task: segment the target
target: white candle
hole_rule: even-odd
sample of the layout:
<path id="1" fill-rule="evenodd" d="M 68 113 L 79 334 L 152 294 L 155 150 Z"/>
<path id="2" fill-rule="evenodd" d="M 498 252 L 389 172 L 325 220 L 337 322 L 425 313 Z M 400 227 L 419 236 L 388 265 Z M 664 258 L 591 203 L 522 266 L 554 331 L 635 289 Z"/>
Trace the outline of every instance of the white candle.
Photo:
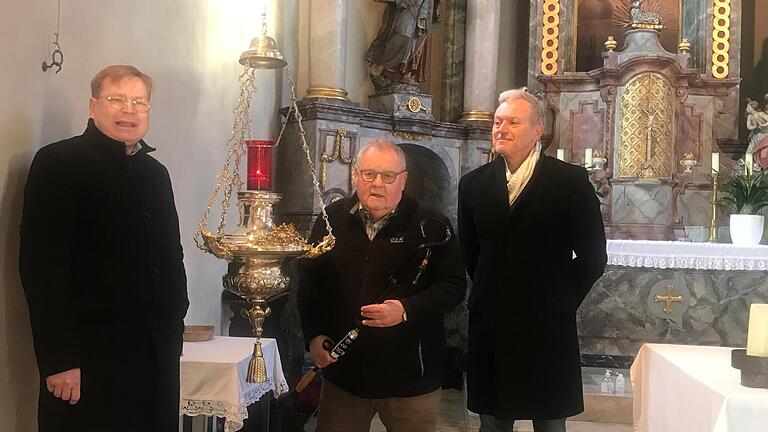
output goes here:
<path id="1" fill-rule="evenodd" d="M 585 151 L 585 162 L 584 162 L 586 166 L 591 166 L 593 163 L 593 149 L 588 147 Z"/>
<path id="2" fill-rule="evenodd" d="M 751 153 L 746 153 L 745 156 L 745 175 L 750 175 L 752 174 L 753 164 L 753 154 Z"/>
<path id="3" fill-rule="evenodd" d="M 712 174 L 720 172 L 719 171 L 719 153 L 713 151 L 711 159 L 712 163 Z"/>
<path id="4" fill-rule="evenodd" d="M 564 149 L 557 149 L 557 159 L 562 160 L 560 161 L 565 161 L 565 156 Z"/>
<path id="5" fill-rule="evenodd" d="M 764 357 L 768 357 L 768 304 L 752 304 L 750 310 L 749 319 L 747 349 L 747 354 L 753 356 Z"/>

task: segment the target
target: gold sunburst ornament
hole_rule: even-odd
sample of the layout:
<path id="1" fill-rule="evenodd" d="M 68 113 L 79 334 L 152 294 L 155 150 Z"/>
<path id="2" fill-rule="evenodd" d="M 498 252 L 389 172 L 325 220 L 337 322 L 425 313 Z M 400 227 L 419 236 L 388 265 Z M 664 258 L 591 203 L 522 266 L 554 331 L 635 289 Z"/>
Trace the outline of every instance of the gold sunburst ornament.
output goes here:
<path id="1" fill-rule="evenodd" d="M 242 313 L 251 323 L 256 339 L 246 381 L 253 383 L 267 381 L 266 368 L 260 340 L 263 330 L 263 321 L 272 313 L 266 301 L 287 289 L 289 279 L 282 274 L 280 267 L 285 258 L 302 256 L 314 258 L 332 249 L 335 241 L 327 216 L 314 166 L 306 140 L 291 74 L 273 39 L 266 35 L 266 14 L 262 14 L 264 34 L 253 39 L 251 47 L 239 57 L 244 69 L 240 76 L 240 94 L 234 110 L 234 124 L 228 142 L 224 165 L 216 177 L 216 184 L 198 225 L 194 240 L 200 249 L 230 263 L 229 270 L 223 277 L 224 288 L 249 302 L 249 308 Z M 312 246 L 290 225 L 275 226 L 273 219 L 273 207 L 282 197 L 271 191 L 271 150 L 279 145 L 292 114 L 297 121 L 301 143 L 307 160 L 315 192 L 328 234 L 318 245 Z M 251 140 L 251 104 L 256 88 L 256 74 L 258 69 L 277 69 L 286 68 L 292 102 L 276 142 Z M 227 230 L 227 217 L 233 191 L 237 194 L 240 217 L 239 225 L 233 230 Z M 220 205 L 220 216 L 216 233 L 208 229 L 208 219 L 218 201 Z M 248 160 L 248 188 L 244 190 L 240 172 L 241 161 L 246 155 Z M 253 175 L 258 181 L 250 182 Z"/>
<path id="2" fill-rule="evenodd" d="M 637 29 L 646 29 L 663 30 L 664 26 L 661 10 L 663 9 L 662 4 L 659 0 L 631 0 L 631 1 L 617 5 L 613 12 L 612 22 L 617 25 L 628 28 Z"/>

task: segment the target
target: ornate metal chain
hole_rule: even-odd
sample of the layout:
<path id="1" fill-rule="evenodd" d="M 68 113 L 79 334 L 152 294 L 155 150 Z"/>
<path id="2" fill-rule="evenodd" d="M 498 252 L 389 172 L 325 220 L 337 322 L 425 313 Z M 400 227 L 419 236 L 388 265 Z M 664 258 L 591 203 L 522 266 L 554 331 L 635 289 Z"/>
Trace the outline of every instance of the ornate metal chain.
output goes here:
<path id="1" fill-rule="evenodd" d="M 246 151 L 245 141 L 250 135 L 250 106 L 253 95 L 256 89 L 255 70 L 251 68 L 245 68 L 239 78 L 240 84 L 240 93 L 237 105 L 233 110 L 234 118 L 234 123 L 227 147 L 227 152 L 223 168 L 217 175 L 215 188 L 209 197 L 207 207 L 198 223 L 198 229 L 194 238 L 199 249 L 206 250 L 202 240 L 202 232 L 206 230 L 208 219 L 211 211 L 215 204 L 218 195 L 223 185 L 222 212 L 216 234 L 222 235 L 225 227 L 232 190 L 234 188 L 238 191 L 242 190 L 243 182 L 239 174 L 239 168 L 242 158 Z M 230 168 L 232 164 L 234 158 L 234 167 Z"/>
<path id="2" fill-rule="evenodd" d="M 277 140 L 277 145 L 279 144 L 290 118 L 292 112 L 296 116 L 297 124 L 300 134 L 300 140 L 306 157 L 310 172 L 317 201 L 320 207 L 321 215 L 323 219 L 328 233 L 324 241 L 329 240 L 333 243 L 333 237 L 332 228 L 329 221 L 322 195 L 314 164 L 311 157 L 311 153 L 305 137 L 305 131 L 303 127 L 302 118 L 297 102 L 294 83 L 292 77 L 290 67 L 286 65 L 286 71 L 289 83 L 291 94 L 292 103 L 287 113 Z"/>
<path id="3" fill-rule="evenodd" d="M 202 250 L 207 250 L 204 244 L 202 234 L 206 229 L 210 213 L 215 204 L 219 191 L 223 188 L 223 196 L 221 201 L 222 211 L 217 231 L 217 235 L 222 235 L 226 226 L 226 221 L 232 190 L 241 191 L 243 186 L 243 182 L 239 174 L 241 158 L 247 153 L 246 140 L 251 137 L 250 107 L 252 98 L 256 89 L 255 80 L 255 68 L 245 68 L 240 77 L 240 93 L 237 105 L 233 111 L 234 115 L 234 125 L 228 143 L 224 167 L 217 175 L 215 188 L 208 200 L 208 205 L 198 223 L 198 229 L 194 238 L 197 246 Z M 309 167 L 315 193 L 328 234 L 323 242 L 327 246 L 332 247 L 333 241 L 332 229 L 330 225 L 309 147 L 306 141 L 301 114 L 298 107 L 294 84 L 290 69 L 286 67 L 291 95 L 292 102 L 282 126 L 275 145 L 277 147 L 281 141 L 292 113 L 296 118 L 300 134 L 300 139 Z M 231 166 L 234 158 L 234 167 Z"/>

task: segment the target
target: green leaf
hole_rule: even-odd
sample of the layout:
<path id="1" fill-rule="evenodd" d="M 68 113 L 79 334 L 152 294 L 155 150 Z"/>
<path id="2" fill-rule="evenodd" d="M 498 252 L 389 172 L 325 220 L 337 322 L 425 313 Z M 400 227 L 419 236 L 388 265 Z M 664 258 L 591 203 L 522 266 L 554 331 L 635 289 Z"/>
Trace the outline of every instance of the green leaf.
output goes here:
<path id="1" fill-rule="evenodd" d="M 755 175 L 740 175 L 726 176 L 722 185 L 721 191 L 725 194 L 720 200 L 721 204 L 727 206 L 733 214 L 756 214 L 762 209 L 768 206 L 768 171 L 763 171 Z"/>

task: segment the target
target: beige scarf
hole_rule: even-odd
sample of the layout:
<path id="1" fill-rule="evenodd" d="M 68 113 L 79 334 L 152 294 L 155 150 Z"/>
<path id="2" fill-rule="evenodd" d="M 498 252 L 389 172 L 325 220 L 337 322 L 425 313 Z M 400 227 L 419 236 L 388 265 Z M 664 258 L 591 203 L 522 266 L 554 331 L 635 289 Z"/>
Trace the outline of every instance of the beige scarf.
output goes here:
<path id="1" fill-rule="evenodd" d="M 541 148 L 541 144 L 537 143 L 531 151 L 529 155 L 518 168 L 514 173 L 511 173 L 505 159 L 505 168 L 507 184 L 507 188 L 509 200 L 508 201 L 511 206 L 518 197 L 529 181 L 532 176 L 535 166 L 539 158 Z"/>

